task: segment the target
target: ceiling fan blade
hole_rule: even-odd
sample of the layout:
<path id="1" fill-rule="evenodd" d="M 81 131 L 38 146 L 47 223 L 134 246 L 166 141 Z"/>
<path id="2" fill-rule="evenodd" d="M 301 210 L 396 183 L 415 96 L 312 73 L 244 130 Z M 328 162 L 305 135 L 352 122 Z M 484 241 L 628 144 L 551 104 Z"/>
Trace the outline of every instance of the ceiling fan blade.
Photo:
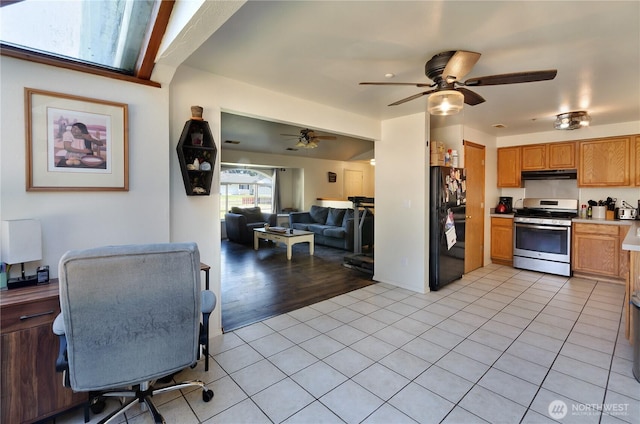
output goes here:
<path id="1" fill-rule="evenodd" d="M 465 103 L 471 106 L 474 106 L 481 103 L 485 102 L 484 98 L 478 94 L 472 91 L 465 88 L 460 87 L 455 89 L 464 95 L 464 103 Z"/>
<path id="2" fill-rule="evenodd" d="M 435 86 L 435 84 L 423 83 L 414 83 L 392 82 L 360 82 L 359 85 L 379 85 L 400 86 L 405 86 L 426 87 L 431 87 Z"/>
<path id="3" fill-rule="evenodd" d="M 335 140 L 338 138 L 334 136 L 314 136 L 310 138 L 313 139 L 322 139 L 331 140 Z"/>
<path id="4" fill-rule="evenodd" d="M 387 106 L 394 106 L 399 105 L 418 98 L 432 93 L 439 90 L 432 89 L 434 90 L 429 90 L 424 92 L 413 95 L 390 104 Z"/>
<path id="5" fill-rule="evenodd" d="M 280 134 L 281 136 L 285 136 L 296 137 L 296 138 L 300 137 L 300 134 Z"/>
<path id="6" fill-rule="evenodd" d="M 472 78 L 464 82 L 464 86 L 480 86 L 499 85 L 532 82 L 550 80 L 554 79 L 557 74 L 557 70 L 553 69 L 551 70 L 533 71 L 521 72 L 487 76 Z"/>
<path id="7" fill-rule="evenodd" d="M 442 77 L 448 82 L 452 82 L 455 80 L 459 80 L 468 74 L 477 62 L 481 55 L 480 53 L 458 50 L 454 54 L 447 63 L 442 73 Z"/>

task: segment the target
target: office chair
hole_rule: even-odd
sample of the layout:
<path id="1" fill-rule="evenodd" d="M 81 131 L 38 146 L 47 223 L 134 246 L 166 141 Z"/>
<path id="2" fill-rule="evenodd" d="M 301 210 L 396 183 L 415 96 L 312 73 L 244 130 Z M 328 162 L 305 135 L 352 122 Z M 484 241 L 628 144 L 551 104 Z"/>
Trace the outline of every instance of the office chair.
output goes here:
<path id="1" fill-rule="evenodd" d="M 150 399 L 154 394 L 195 386 L 202 389 L 203 401 L 208 402 L 213 396 L 213 391 L 207 389 L 202 381 L 190 381 L 154 388 L 155 382 L 194 365 L 199 360 L 201 343 L 208 356 L 208 318 L 215 305 L 215 294 L 201 289 L 199 252 L 196 243 L 168 243 L 163 244 L 112 246 L 66 252 L 59 262 L 59 277 L 61 313 L 54 322 L 53 331 L 60 337 L 60 351 L 56 366 L 57 370 L 64 373 L 64 385 L 78 392 L 89 392 L 89 402 L 85 408 L 85 422 L 89 421 L 89 409 L 99 413 L 106 397 L 127 398 L 121 407 L 104 418 L 100 423 L 106 423 L 129 410 L 136 402 L 145 404 L 157 424 L 165 421 Z M 203 311 L 205 316 L 201 325 L 200 315 Z"/>

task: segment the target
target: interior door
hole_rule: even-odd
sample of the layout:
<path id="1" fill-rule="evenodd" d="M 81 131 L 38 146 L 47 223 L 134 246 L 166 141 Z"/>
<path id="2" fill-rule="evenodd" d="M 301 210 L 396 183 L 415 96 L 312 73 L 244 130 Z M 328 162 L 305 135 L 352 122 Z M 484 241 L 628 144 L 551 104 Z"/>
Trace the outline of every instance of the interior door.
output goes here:
<path id="1" fill-rule="evenodd" d="M 464 167 L 466 171 L 467 196 L 466 209 L 465 252 L 465 266 L 464 272 L 467 273 L 483 266 L 484 258 L 484 220 L 485 198 L 485 146 L 464 140 Z"/>
<path id="2" fill-rule="evenodd" d="M 360 196 L 364 195 L 363 178 L 363 172 L 359 170 L 354 170 L 344 169 L 344 197 L 348 198 L 352 196 Z"/>

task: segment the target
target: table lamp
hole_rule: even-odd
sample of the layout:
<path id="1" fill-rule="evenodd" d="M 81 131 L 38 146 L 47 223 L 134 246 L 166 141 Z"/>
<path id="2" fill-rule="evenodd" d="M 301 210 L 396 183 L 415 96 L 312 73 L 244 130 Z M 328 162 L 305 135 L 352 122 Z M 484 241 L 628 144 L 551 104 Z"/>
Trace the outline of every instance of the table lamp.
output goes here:
<path id="1" fill-rule="evenodd" d="M 21 265 L 21 277 L 9 278 L 7 282 L 7 289 L 36 285 L 38 281 L 37 275 L 33 275 L 29 276 L 25 275 L 24 263 L 27 262 L 42 260 L 42 248 L 41 225 L 38 220 L 28 219 L 22 220 L 12 220 L 2 221 L 2 239 L 1 243 L 2 251 L 2 262 L 6 263 L 10 265 L 20 263 Z"/>

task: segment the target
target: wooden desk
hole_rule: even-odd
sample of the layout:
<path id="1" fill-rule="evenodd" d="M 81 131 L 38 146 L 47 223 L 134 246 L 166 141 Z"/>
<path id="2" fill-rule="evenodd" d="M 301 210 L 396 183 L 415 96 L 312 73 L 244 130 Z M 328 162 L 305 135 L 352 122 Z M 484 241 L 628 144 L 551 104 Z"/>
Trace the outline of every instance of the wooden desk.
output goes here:
<path id="1" fill-rule="evenodd" d="M 51 279 L 50 284 L 9 290 L 0 292 L 1 366 L 1 423 L 30 423 L 64 411 L 87 400 L 87 393 L 73 393 L 71 389 L 63 387 L 61 374 L 55 373 L 55 363 L 59 346 L 58 338 L 52 333 L 52 322 L 60 311 L 59 302 L 58 279 Z"/>
<path id="2" fill-rule="evenodd" d="M 209 290 L 210 278 L 209 276 L 210 266 L 201 262 L 200 265 L 200 270 L 205 272 L 205 278 L 206 290 Z"/>

